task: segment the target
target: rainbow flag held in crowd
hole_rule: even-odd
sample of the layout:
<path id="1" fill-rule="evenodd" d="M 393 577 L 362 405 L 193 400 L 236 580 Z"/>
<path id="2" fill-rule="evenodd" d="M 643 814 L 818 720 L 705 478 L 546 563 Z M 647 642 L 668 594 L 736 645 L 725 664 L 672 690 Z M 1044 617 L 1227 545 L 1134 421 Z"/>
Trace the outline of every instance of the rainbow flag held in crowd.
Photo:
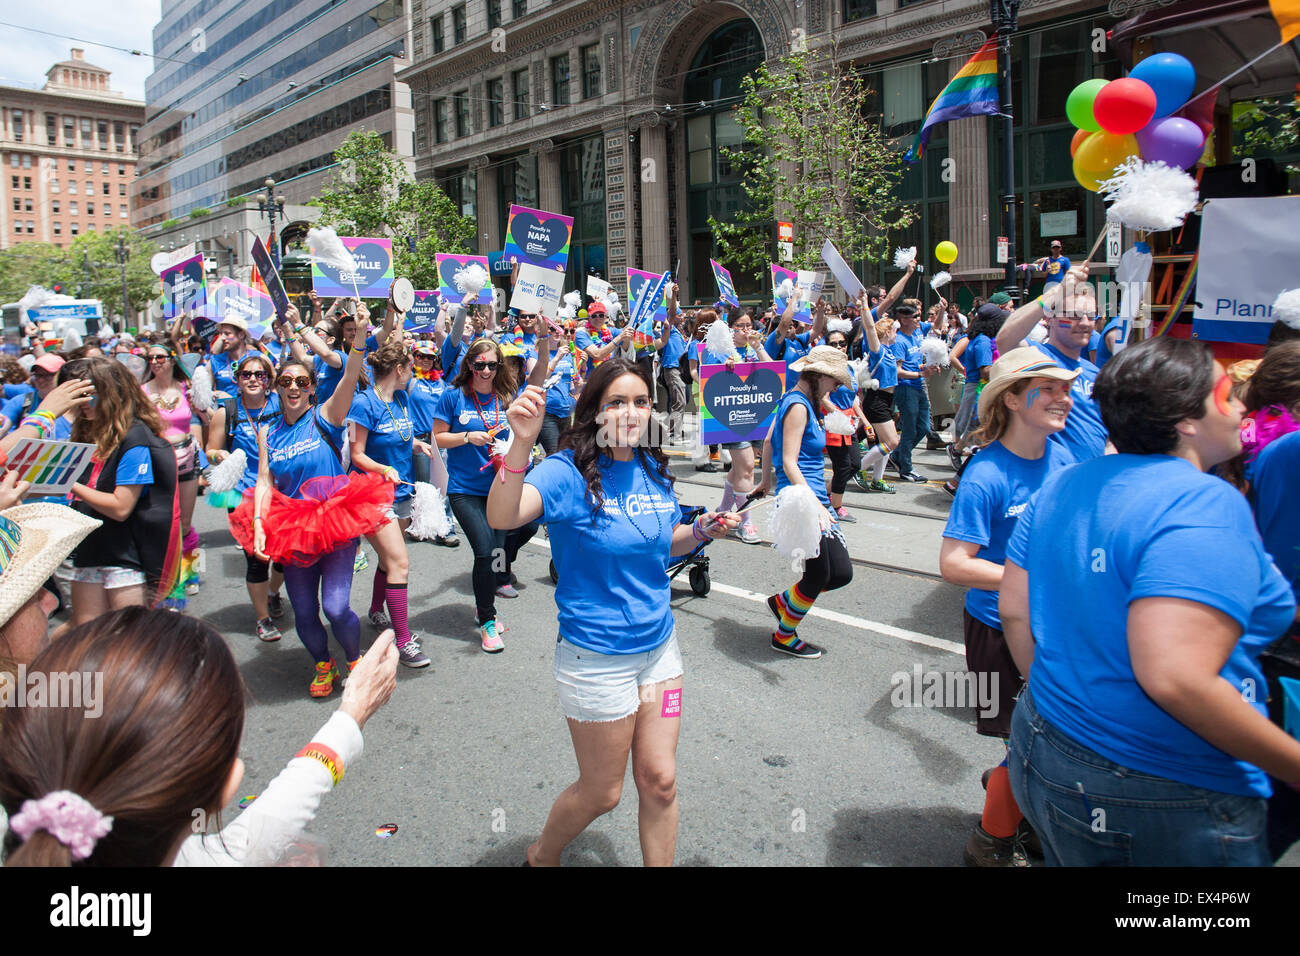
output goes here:
<path id="1" fill-rule="evenodd" d="M 997 66 L 997 38 L 988 40 L 956 74 L 935 100 L 928 111 L 915 141 L 904 157 L 905 162 L 916 162 L 921 158 L 933 127 L 951 120 L 982 115 L 992 115 L 1000 112 Z"/>

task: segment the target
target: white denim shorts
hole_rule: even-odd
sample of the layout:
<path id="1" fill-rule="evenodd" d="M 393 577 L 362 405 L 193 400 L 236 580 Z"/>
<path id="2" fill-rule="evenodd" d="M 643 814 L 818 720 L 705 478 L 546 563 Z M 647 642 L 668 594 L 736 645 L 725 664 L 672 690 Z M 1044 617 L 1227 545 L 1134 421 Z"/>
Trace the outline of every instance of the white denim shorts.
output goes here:
<path id="1" fill-rule="evenodd" d="M 82 583 L 100 584 L 107 590 L 145 584 L 145 574 L 139 570 L 115 566 L 100 566 L 102 567 L 74 568 L 70 576 L 70 580 Z"/>
<path id="2" fill-rule="evenodd" d="M 386 511 L 386 519 L 390 521 L 402 520 L 411 518 L 414 496 L 409 496 L 403 499 L 395 499 L 393 503 Z"/>
<path id="3" fill-rule="evenodd" d="M 566 718 L 584 722 L 603 722 L 621 719 L 637 713 L 643 701 L 662 704 L 664 716 L 680 716 L 681 690 L 666 691 L 668 697 L 660 702 L 650 701 L 651 685 L 683 676 L 683 663 L 674 631 L 664 643 L 651 651 L 626 655 L 603 654 L 580 647 L 561 637 L 557 642 L 554 666 L 561 708 Z"/>

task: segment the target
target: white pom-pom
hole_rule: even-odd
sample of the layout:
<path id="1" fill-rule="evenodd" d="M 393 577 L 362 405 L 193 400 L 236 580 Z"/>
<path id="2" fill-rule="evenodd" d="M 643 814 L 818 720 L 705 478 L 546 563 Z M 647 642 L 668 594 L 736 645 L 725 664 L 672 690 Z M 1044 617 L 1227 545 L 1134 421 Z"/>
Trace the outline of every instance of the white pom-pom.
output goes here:
<path id="1" fill-rule="evenodd" d="M 200 410 L 209 411 L 215 408 L 213 381 L 207 365 L 201 365 L 196 368 L 191 377 L 189 388 L 189 399 L 191 404 Z"/>
<path id="2" fill-rule="evenodd" d="M 1048 332 L 1045 326 L 1040 322 L 1035 325 L 1026 336 L 1026 340 L 1032 342 L 1045 342 L 1048 338 Z"/>
<path id="3" fill-rule="evenodd" d="M 708 327 L 705 338 L 705 346 L 706 350 L 716 356 L 720 356 L 724 359 L 730 357 L 739 357 L 739 353 L 735 345 L 732 330 L 724 320 L 719 319 L 712 322 Z"/>
<path id="4" fill-rule="evenodd" d="M 820 503 L 816 496 L 806 484 L 789 485 L 779 493 L 770 520 L 770 536 L 773 548 L 787 558 L 804 559 L 817 557 L 820 550 L 821 533 L 819 521 L 820 515 Z"/>
<path id="5" fill-rule="evenodd" d="M 1279 294 L 1272 306 L 1272 317 L 1293 329 L 1300 331 L 1300 288 L 1285 291 Z"/>
<path id="6" fill-rule="evenodd" d="M 942 340 L 929 336 L 923 339 L 921 348 L 923 365 L 936 366 L 944 368 L 949 366 L 949 350 Z"/>
<path id="7" fill-rule="evenodd" d="M 423 540 L 449 536 L 452 530 L 450 522 L 447 517 L 443 495 L 435 485 L 425 482 L 416 482 L 412 506 L 411 522 L 407 530 L 412 537 Z"/>
<path id="8" fill-rule="evenodd" d="M 334 229 L 326 227 L 318 228 L 313 227 L 308 231 L 307 242 L 311 257 L 319 262 L 327 264 L 348 273 L 356 273 L 357 267 L 354 258 L 344 245 Z"/>
<path id="9" fill-rule="evenodd" d="M 911 262 L 916 259 L 916 247 L 897 248 L 896 250 L 893 263 L 895 268 L 901 270 L 906 270 Z"/>
<path id="10" fill-rule="evenodd" d="M 1100 184 L 1099 192 L 1111 203 L 1106 216 L 1134 230 L 1163 231 L 1182 225 L 1187 215 L 1194 210 L 1199 200 L 1197 182 L 1186 172 L 1161 162 L 1147 163 L 1134 157 L 1117 167 L 1114 176 Z"/>
<path id="11" fill-rule="evenodd" d="M 866 359 L 848 362 L 850 369 L 859 388 L 868 391 L 878 388 L 878 382 L 871 376 L 871 363 Z"/>
<path id="12" fill-rule="evenodd" d="M 54 293 L 38 285 L 32 285 L 18 302 L 20 318 L 25 322 L 28 318 L 26 314 L 27 310 L 39 308 L 50 303 L 55 297 Z"/>
<path id="13" fill-rule="evenodd" d="M 616 291 L 610 289 L 604 299 L 608 311 L 612 314 L 619 314 L 622 310 L 622 304 Z"/>
<path id="14" fill-rule="evenodd" d="M 930 285 L 933 290 L 937 290 L 951 282 L 952 277 L 950 273 L 946 271 L 939 271 L 933 275 L 930 281 Z"/>
<path id="15" fill-rule="evenodd" d="M 789 277 L 785 277 L 777 286 L 773 297 L 787 301 L 793 297 L 794 293 L 794 283 Z"/>
<path id="16" fill-rule="evenodd" d="M 480 263 L 474 262 L 457 269 L 453 276 L 453 281 L 458 292 L 463 296 L 478 296 L 482 289 L 490 283 L 490 274 Z"/>
<path id="17" fill-rule="evenodd" d="M 853 423 L 844 412 L 837 409 L 825 415 L 823 421 L 825 431 L 832 434 L 845 435 L 851 435 L 855 433 L 856 429 Z"/>
<path id="18" fill-rule="evenodd" d="M 563 299 L 565 305 L 575 311 L 581 307 L 582 303 L 582 294 L 575 290 L 564 294 Z"/>
<path id="19" fill-rule="evenodd" d="M 208 474 L 208 482 L 209 490 L 216 493 L 223 493 L 233 491 L 247 471 L 247 456 L 243 449 L 237 449 L 233 451 L 221 462 L 212 468 Z"/>
<path id="20" fill-rule="evenodd" d="M 825 326 L 827 334 L 834 332 L 838 332 L 847 335 L 852 331 L 852 324 L 849 320 L 837 317 L 827 320 Z"/>
<path id="21" fill-rule="evenodd" d="M 64 352 L 73 350 L 82 346 L 83 342 L 81 335 L 73 328 L 69 327 L 64 330 L 62 338 L 62 349 Z"/>

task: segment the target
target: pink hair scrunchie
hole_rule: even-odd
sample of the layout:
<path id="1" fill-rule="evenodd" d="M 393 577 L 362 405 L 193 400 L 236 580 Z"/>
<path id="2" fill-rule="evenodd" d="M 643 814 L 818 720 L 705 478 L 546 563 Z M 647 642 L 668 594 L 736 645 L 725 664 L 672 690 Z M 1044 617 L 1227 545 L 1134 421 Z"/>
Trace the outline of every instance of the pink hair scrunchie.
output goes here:
<path id="1" fill-rule="evenodd" d="M 45 830 L 70 849 L 73 860 L 84 860 L 91 855 L 97 842 L 111 831 L 113 818 L 102 814 L 83 798 L 67 790 L 53 792 L 38 800 L 25 800 L 21 809 L 10 821 L 10 828 L 25 842 L 38 830 Z"/>

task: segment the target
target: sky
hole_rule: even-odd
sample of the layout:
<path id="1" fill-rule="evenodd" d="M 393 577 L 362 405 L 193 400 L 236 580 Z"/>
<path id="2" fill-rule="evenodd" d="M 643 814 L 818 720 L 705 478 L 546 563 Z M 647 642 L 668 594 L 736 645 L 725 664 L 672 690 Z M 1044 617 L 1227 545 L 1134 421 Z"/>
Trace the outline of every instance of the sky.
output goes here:
<path id="1" fill-rule="evenodd" d="M 6 4 L 0 16 L 0 32 L 5 37 L 0 52 L 0 84 L 39 89 L 45 83 L 45 73 L 54 63 L 69 59 L 71 47 L 84 48 L 87 62 L 111 70 L 110 87 L 143 102 L 145 78 L 152 72 L 152 30 L 160 18 L 161 0 L 61 0 L 49 4 Z M 146 55 L 136 56 L 117 48 L 139 49 Z"/>

